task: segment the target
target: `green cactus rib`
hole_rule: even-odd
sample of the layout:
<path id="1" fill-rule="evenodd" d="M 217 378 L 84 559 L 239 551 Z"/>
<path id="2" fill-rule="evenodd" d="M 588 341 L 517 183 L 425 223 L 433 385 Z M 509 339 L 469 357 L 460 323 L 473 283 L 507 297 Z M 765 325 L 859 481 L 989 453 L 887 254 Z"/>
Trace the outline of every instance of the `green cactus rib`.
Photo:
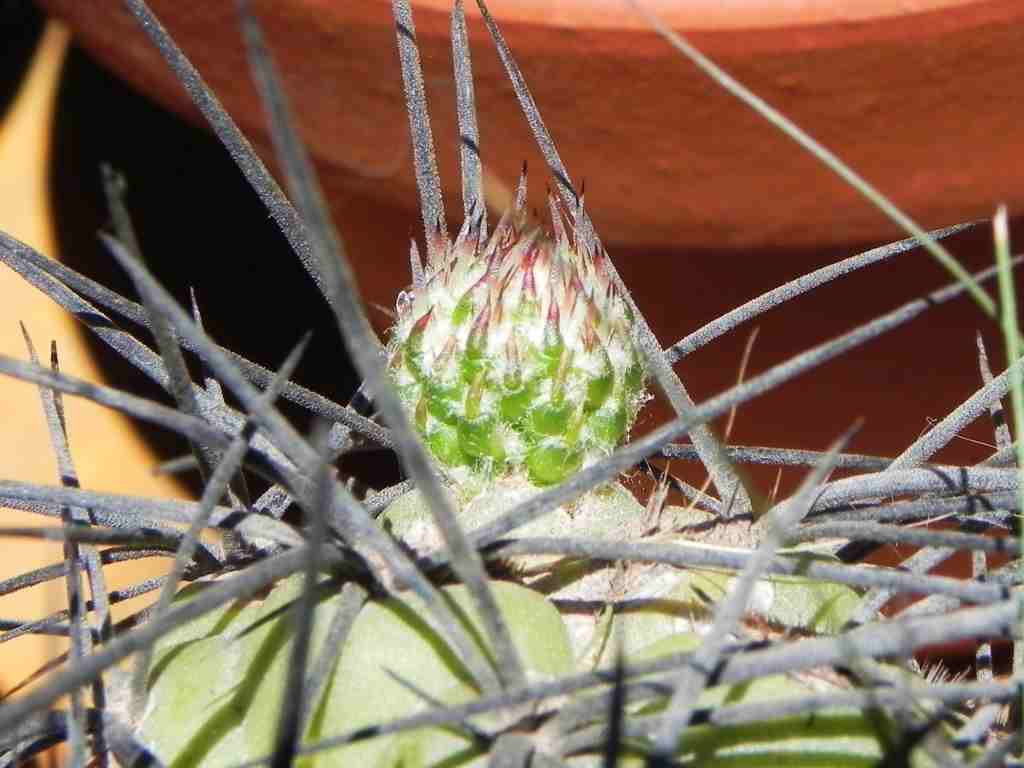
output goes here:
<path id="1" fill-rule="evenodd" d="M 552 202 L 553 234 L 532 223 L 521 206 L 508 212 L 489 239 L 482 243 L 480 219 L 469 218 L 454 243 L 446 241 L 432 251 L 442 254 L 428 267 L 421 284 L 402 296 L 398 305 L 399 319 L 390 337 L 390 370 L 405 406 L 436 459 L 447 466 L 462 466 L 491 477 L 524 472 L 535 486 L 556 485 L 583 467 L 611 453 L 623 440 L 645 398 L 643 360 L 633 341 L 632 317 L 605 269 L 606 253 L 565 225 L 557 205 Z"/>
<path id="2" fill-rule="evenodd" d="M 229 766 L 265 755 L 271 752 L 294 635 L 292 615 L 302 592 L 302 581 L 294 576 L 279 583 L 265 599 L 234 603 L 175 629 L 159 641 L 148 677 L 150 702 L 141 725 L 141 737 L 169 766 Z M 417 690 L 445 700 L 456 691 L 469 690 L 471 677 L 456 653 L 423 617 L 423 605 L 414 596 L 408 595 L 369 603 L 361 610 L 320 698 L 311 704 L 303 738 L 310 745 L 341 730 L 411 713 L 422 705 Z M 557 610 L 538 594 L 512 583 L 493 584 L 500 608 L 513 629 L 514 640 L 533 678 L 552 679 L 572 671 L 572 656 L 567 635 Z M 309 759 L 305 765 L 393 765 L 383 757 L 394 739 L 368 741 Z M 311 638 L 314 653 L 319 653 L 327 639 L 329 620 L 342 597 L 328 579 L 318 591 Z M 466 586 L 446 587 L 444 596 L 471 634 L 483 645 L 485 637 Z M 199 583 L 183 589 L 175 600 L 180 604 L 200 594 L 209 584 Z"/>
<path id="3" fill-rule="evenodd" d="M 285 579 L 263 598 L 232 603 L 174 629 L 159 640 L 148 676 L 149 700 L 138 735 L 168 766 L 228 766 L 262 759 L 271 752 L 295 630 L 292 616 L 303 589 L 300 576 Z M 423 606 L 415 596 L 407 593 L 370 601 L 359 610 L 324 686 L 309 704 L 302 731 L 303 767 L 369 765 L 381 768 L 444 766 L 475 768 L 487 764 L 487 748 L 466 728 L 431 727 L 402 731 L 319 750 L 320 743 L 423 711 L 435 702 L 454 706 L 478 695 L 458 656 L 423 616 Z M 687 753 L 679 755 L 685 765 L 804 765 L 821 767 L 875 765 L 886 749 L 886 735 L 877 729 L 891 723 L 846 706 L 825 707 L 811 715 L 792 715 L 757 723 L 720 726 L 695 725 Z M 543 594 L 512 582 L 493 582 L 497 603 L 513 632 L 513 639 L 533 682 L 553 681 L 572 673 L 579 665 L 564 616 Z M 700 694 L 700 707 L 788 700 L 823 686 L 838 691 L 837 684 L 770 674 L 741 683 L 711 687 Z M 626 657 L 637 663 L 695 650 L 702 642 L 697 634 L 675 631 L 654 640 L 651 618 L 626 613 L 615 622 L 628 624 L 615 634 L 633 641 Z M 319 585 L 311 630 L 312 649 L 319 655 L 328 641 L 328 625 L 343 596 L 327 578 Z M 446 600 L 486 654 L 491 652 L 466 587 L 456 584 L 443 589 Z M 502 731 L 521 716 L 514 711 L 476 716 L 465 722 L 481 733 Z M 637 725 L 661 711 L 662 701 L 638 697 L 628 712 Z M 622 766 L 643 766 L 644 728 L 621 755 Z M 593 693 L 580 692 L 562 703 L 566 709 L 591 707 Z M 210 584 L 198 583 L 185 588 L 176 598 L 178 605 L 198 597 Z M 581 753 L 566 764 L 586 768 L 597 765 L 594 757 Z M 923 768 L 934 764 L 916 749 L 909 764 Z M 563 734 L 570 741 L 588 739 L 588 729 Z M 610 653 L 600 666 L 607 669 L 613 661 Z"/>

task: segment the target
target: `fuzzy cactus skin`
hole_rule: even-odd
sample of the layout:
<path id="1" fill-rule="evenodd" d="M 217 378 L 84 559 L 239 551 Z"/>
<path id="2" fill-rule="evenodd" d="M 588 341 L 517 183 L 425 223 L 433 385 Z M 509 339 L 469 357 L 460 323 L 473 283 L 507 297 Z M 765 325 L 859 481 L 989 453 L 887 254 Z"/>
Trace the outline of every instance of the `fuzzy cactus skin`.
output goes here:
<path id="1" fill-rule="evenodd" d="M 605 268 L 607 256 L 599 244 L 563 223 L 561 212 L 552 199 L 552 232 L 533 224 L 521 204 L 508 212 L 488 239 L 481 236 L 482 219 L 468 219 L 454 243 L 438 240 L 430 250 L 434 255 L 421 279 L 398 301 L 398 320 L 390 336 L 390 371 L 405 406 L 430 449 L 442 464 L 493 478 L 523 472 L 535 486 L 558 484 L 582 468 L 611 453 L 625 437 L 644 398 L 644 364 L 632 337 L 632 315 Z"/>
<path id="2" fill-rule="evenodd" d="M 659 641 L 678 635 L 701 635 L 710 628 L 712 606 L 730 592 L 737 575 L 722 569 L 683 569 L 657 563 L 610 564 L 602 561 L 544 556 L 520 556 L 507 559 L 504 565 L 518 580 L 558 602 L 578 662 L 589 666 L 606 663 L 616 642 L 627 655 L 639 652 Z M 763 525 L 746 526 L 723 537 L 698 540 L 691 531 L 707 520 L 698 511 L 667 505 L 657 517 L 661 524 L 653 528 L 650 514 L 622 484 L 612 482 L 517 529 L 516 536 L 678 542 L 715 549 L 749 550 L 757 546 Z M 766 575 L 757 582 L 748 608 L 752 623 L 823 635 L 839 632 L 853 616 L 861 598 L 857 591 L 847 586 L 799 576 Z M 538 491 L 523 479 L 513 477 L 491 483 L 449 489 L 450 499 L 468 530 L 484 526 Z M 444 545 L 423 495 L 415 489 L 397 500 L 382 514 L 381 523 L 412 550 L 424 556 Z M 802 549 L 801 558 L 836 559 Z M 607 616 L 593 606 L 608 606 Z"/>
<path id="3" fill-rule="evenodd" d="M 231 604 L 173 631 L 158 643 L 148 681 L 148 701 L 139 736 L 168 766 L 229 766 L 272 753 L 294 630 L 291 612 L 304 588 L 301 575 L 281 581 L 265 599 Z M 305 738 L 308 743 L 417 711 L 424 703 L 396 677 L 413 682 L 418 689 L 439 700 L 449 700 L 468 690 L 469 675 L 442 636 L 423 619 L 424 610 L 416 597 L 408 594 L 365 604 L 353 626 L 323 694 L 312 709 Z M 572 672 L 573 660 L 567 634 L 556 609 L 539 594 L 510 582 L 495 582 L 492 588 L 531 681 L 552 679 Z M 304 766 L 403 765 L 386 759 L 393 737 L 366 741 L 301 760 Z M 337 585 L 324 589 L 315 609 L 311 633 L 311 658 L 318 656 L 340 599 Z M 451 586 L 442 591 L 475 639 L 485 636 L 465 586 Z M 182 590 L 176 601 L 188 601 L 205 587 L 201 582 Z"/>
<path id="4" fill-rule="evenodd" d="M 292 613 L 304 584 L 297 575 L 281 582 L 263 599 L 232 603 L 176 629 L 159 641 L 148 681 L 149 697 L 138 735 L 166 765 L 216 767 L 262 758 L 271 753 L 294 632 Z M 461 703 L 478 695 L 466 671 L 441 634 L 426 620 L 418 599 L 408 594 L 368 602 L 358 614 L 321 696 L 313 703 L 303 743 L 308 744 L 432 708 L 416 691 L 446 705 Z M 876 765 L 885 752 L 885 719 L 845 707 L 751 725 L 694 726 L 679 764 L 696 766 L 803 765 L 818 768 Z M 489 764 L 485 747 L 451 728 L 423 728 L 366 740 L 300 758 L 296 763 L 306 768 L 363 765 L 375 768 L 481 768 Z M 594 666 L 594 659 L 576 659 L 565 617 L 539 592 L 513 583 L 495 580 L 491 586 L 531 682 L 551 681 Z M 708 688 L 700 697 L 700 707 L 779 700 L 842 685 L 835 677 L 769 676 L 741 684 Z M 702 641 L 696 632 L 667 633 L 657 640 L 645 631 L 639 648 L 627 656 L 637 662 L 696 649 Z M 340 599 L 337 587 L 326 576 L 312 626 L 311 660 L 319 655 Z M 467 589 L 452 585 L 442 592 L 473 637 L 482 643 L 485 635 Z M 528 707 L 501 714 L 475 716 L 472 725 L 486 732 L 500 732 L 538 711 Z M 556 755 L 564 737 L 556 733 L 516 736 L 513 730 L 509 736 L 523 739 L 525 748 Z M 567 764 L 581 768 L 596 768 L 602 761 L 591 754 L 568 758 Z M 569 700 L 559 699 L 542 704 L 540 712 L 563 707 L 590 694 L 584 691 Z M 628 706 L 632 716 L 654 715 L 658 708 L 641 702 Z M 911 754 L 909 766 L 927 768 L 933 765 L 919 748 Z M 639 768 L 645 763 L 627 747 L 619 765 Z M 184 589 L 176 600 L 186 601 L 205 588 L 201 582 Z M 610 650 L 624 633 L 613 630 L 605 644 Z M 597 666 L 609 667 L 615 655 L 607 652 Z"/>

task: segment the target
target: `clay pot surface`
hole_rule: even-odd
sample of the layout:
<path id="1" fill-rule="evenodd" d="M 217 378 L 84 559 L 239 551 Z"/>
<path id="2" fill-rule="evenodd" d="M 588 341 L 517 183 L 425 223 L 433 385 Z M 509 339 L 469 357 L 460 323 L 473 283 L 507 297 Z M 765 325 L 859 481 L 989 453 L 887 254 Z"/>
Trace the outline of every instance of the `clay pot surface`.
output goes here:
<path id="1" fill-rule="evenodd" d="M 754 296 L 822 266 L 901 235 L 889 223 L 762 121 L 706 80 L 610 0 L 591 24 L 562 15 L 559 24 L 540 23 L 549 8 L 567 12 L 573 3 L 522 4 L 519 18 L 506 15 L 514 2 L 491 3 L 575 180 L 586 179 L 586 201 L 626 284 L 665 347 Z M 787 17 L 789 26 L 768 27 L 762 16 L 734 16 L 732 28 L 703 29 L 699 12 L 689 13 L 690 39 L 839 151 L 929 227 L 990 215 L 1001 198 L 1019 213 L 1024 175 L 1015 171 L 1024 101 L 1010 99 L 1024 63 L 1016 60 L 1024 7 L 1018 0 L 954 3 L 915 3 L 913 16 L 873 15 L 844 23 L 811 3 L 795 4 L 818 14 Z M 379 332 L 391 323 L 384 312 L 409 280 L 409 236 L 421 236 L 390 2 L 255 1 L 260 14 L 356 269 L 359 285 Z M 856 449 L 893 456 L 978 387 L 974 333 L 981 328 L 995 357 L 1002 348 L 997 325 L 984 319 L 968 300 L 931 309 L 927 316 L 743 407 L 730 441 L 823 449 L 860 414 L 868 419 Z M 760 331 L 749 373 L 754 373 L 950 281 L 928 255 L 916 252 L 844 278 L 757 319 Z M 194 3 L 150 2 L 266 159 L 271 159 L 231 0 Z M 201 122 L 150 43 L 119 4 L 92 0 L 40 0 L 69 19 L 88 50 L 146 93 Z M 513 185 L 523 159 L 529 159 L 533 203 L 541 208 L 547 178 L 503 69 L 476 15 L 469 20 L 485 164 L 505 185 Z M 422 0 L 415 9 L 449 214 L 455 224 L 461 208 L 446 0 Z M 675 367 L 698 402 L 733 385 L 750 327 L 743 327 L 683 360 Z M 232 219 L 238 200 L 178 190 L 156 217 L 190 224 L 195 207 L 223 206 L 223 228 L 246 227 L 264 210 Z M 990 232 L 981 226 L 949 245 L 972 271 L 992 264 Z M 954 442 L 944 460 L 981 461 L 992 429 L 980 419 L 967 439 Z M 295 260 L 269 239 L 223 252 L 250 263 Z M 191 141 L 153 135 L 153 156 L 191 166 Z M 186 285 L 206 284 L 215 259 L 201 252 L 195 274 L 188 273 L 184 256 L 165 255 Z M 133 118 L 104 102 L 96 110 L 120 130 Z M 641 434 L 667 418 L 665 407 L 649 409 L 636 428 Z M 249 356 L 275 366 L 288 346 L 277 352 Z M 294 306 L 320 306 L 312 290 Z M 232 294 L 206 291 L 227 307 Z M 174 165 L 152 172 L 157 186 Z M 1024 242 L 1024 229 L 1015 225 L 1012 242 Z M 928 103 L 909 102 L 904 87 Z M 132 188 L 144 185 L 136 165 Z"/>
<path id="2" fill-rule="evenodd" d="M 587 203 L 608 242 L 696 248 L 824 245 L 892 238 L 897 231 L 882 215 L 674 52 L 624 1 L 496 0 L 491 4 L 575 181 L 586 180 Z M 1024 5 L 1017 0 L 922 0 L 900 3 L 866 0 L 800 3 L 686 1 L 646 3 L 743 82 L 843 157 L 926 226 L 938 226 L 990 214 L 997 202 L 1024 205 L 1024 174 L 1017 173 L 1024 100 L 1011 98 L 1024 78 Z M 331 199 L 358 194 L 408 207 L 415 199 L 390 2 L 308 0 L 255 2 Z M 192 3 L 152 0 L 150 4 L 248 134 L 261 141 L 264 120 L 251 86 L 232 0 Z M 129 81 L 174 109 L 195 115 L 186 97 L 126 10 L 102 0 L 41 0 L 42 5 L 68 20 L 84 46 Z M 485 165 L 508 185 L 526 158 L 543 181 L 542 167 L 509 84 L 474 6 L 468 8 Z M 450 214 L 459 207 L 456 136 L 447 0 L 420 0 L 414 6 Z"/>
<path id="3" fill-rule="evenodd" d="M 491 4 L 575 181 L 586 179 L 588 206 L 650 321 L 666 345 L 751 296 L 865 245 L 900 237 L 894 226 L 793 144 L 691 67 L 620 0 L 494 0 Z M 1024 80 L 1024 4 L 1017 0 L 946 0 L 783 3 L 764 0 L 648 2 L 704 52 L 844 158 L 928 228 L 990 215 L 998 201 L 1022 210 L 1024 183 L 1019 161 L 1024 100 L 1012 98 Z M 405 256 L 416 197 L 390 4 L 381 0 L 254 0 L 356 267 L 367 299 L 387 305 L 407 278 Z M 978 312 L 964 302 L 816 373 L 813 386 L 792 386 L 744 407 L 733 441 L 822 448 L 849 424 L 848 398 L 870 421 L 858 449 L 894 454 L 978 385 L 970 356 Z M 779 360 L 920 293 L 922 256 L 849 279 L 836 289 L 799 300 L 798 307 L 764 321 L 754 367 Z M 269 159 L 262 112 L 250 80 L 232 0 L 149 2 L 258 149 Z M 152 46 L 120 4 L 97 0 L 38 0 L 70 23 L 83 47 L 122 77 L 164 105 L 200 123 L 197 113 Z M 473 7 L 468 8 L 484 162 L 496 178 L 511 186 L 524 159 L 531 161 L 534 201 L 541 205 L 545 175 L 508 80 Z M 457 218 L 460 201 L 447 0 L 417 0 L 416 19 L 449 215 Z M 745 330 L 678 366 L 697 401 L 734 383 Z M 978 230 L 966 244 L 989 263 L 987 234 Z M 638 425 L 643 432 L 664 420 L 664 408 Z M 993 327 L 986 324 L 990 349 L 999 349 Z M 923 281 L 929 288 L 938 283 L 936 268 Z M 972 436 L 988 439 L 986 423 Z"/>

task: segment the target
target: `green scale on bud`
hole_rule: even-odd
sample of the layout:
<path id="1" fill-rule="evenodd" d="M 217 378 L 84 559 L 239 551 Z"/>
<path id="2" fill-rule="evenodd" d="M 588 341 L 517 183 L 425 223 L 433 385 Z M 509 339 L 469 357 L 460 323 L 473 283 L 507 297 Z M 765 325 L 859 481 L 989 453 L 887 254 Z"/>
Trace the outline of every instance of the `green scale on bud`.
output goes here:
<path id="1" fill-rule="evenodd" d="M 440 241 L 421 281 L 401 297 L 390 343 L 390 371 L 405 406 L 434 456 L 445 466 L 462 467 L 486 479 L 524 474 L 534 486 L 554 485 L 610 453 L 622 442 L 645 398 L 643 360 L 633 340 L 631 312 L 606 269 L 607 255 L 595 240 L 581 235 L 576 225 L 566 228 L 560 208 L 551 198 L 552 232 L 531 221 L 521 203 L 508 211 L 489 238 L 482 236 L 482 217 L 468 219 L 454 242 Z"/>

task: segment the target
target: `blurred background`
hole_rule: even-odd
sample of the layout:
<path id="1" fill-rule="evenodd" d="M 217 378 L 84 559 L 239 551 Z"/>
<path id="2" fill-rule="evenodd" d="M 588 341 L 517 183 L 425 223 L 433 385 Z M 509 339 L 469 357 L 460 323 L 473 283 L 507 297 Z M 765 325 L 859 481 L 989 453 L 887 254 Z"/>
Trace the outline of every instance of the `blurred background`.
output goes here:
<path id="1" fill-rule="evenodd" d="M 108 222 L 98 166 L 107 162 L 125 176 L 128 202 L 148 265 L 183 302 L 194 285 L 207 329 L 219 342 L 268 367 L 276 367 L 304 331 L 315 328 L 314 342 L 295 378 L 338 402 L 347 400 L 356 385 L 330 314 L 264 209 L 221 147 L 171 87 L 131 61 L 153 58 L 144 39 L 127 35 L 109 48 L 114 23 L 88 26 L 81 20 L 113 4 L 47 2 L 73 16 L 88 45 L 76 45 L 68 28 L 25 0 L 0 0 L 0 229 L 128 296 L 133 291 L 95 239 Z M 770 159 L 779 180 L 777 197 L 806 192 L 827 210 L 833 195 L 839 211 L 868 209 L 815 169 L 789 144 L 756 119 L 735 117 L 743 111 L 664 50 L 650 65 L 652 82 L 694 81 L 693 119 L 708 123 L 694 134 L 688 152 L 724 163 L 732 186 L 707 211 L 687 195 L 688 185 L 708 182 L 715 174 L 688 161 L 661 170 L 680 195 L 647 203 L 663 209 L 642 228 L 620 216 L 615 202 L 643 193 L 644 178 L 602 186 L 602 171 L 619 172 L 619 158 L 609 154 L 582 165 L 598 228 L 609 221 L 608 249 L 665 346 L 736 305 L 801 274 L 899 236 L 874 213 L 857 213 L 823 224 L 812 210 L 776 229 L 742 222 L 776 200 L 741 181 L 755 163 Z M 1003 368 L 998 329 L 962 300 L 739 410 L 731 442 L 822 449 L 858 416 L 867 420 L 851 449 L 893 456 L 979 386 L 974 333 L 983 330 L 995 368 Z M 403 139 L 401 88 L 386 2 L 362 2 L 374 18 L 358 34 L 372 38 L 391 78 L 320 84 L 316 98 L 345 112 L 349 90 L 375 92 L 381 135 L 365 135 L 341 174 L 326 160 L 326 184 L 339 228 L 350 246 L 373 323 L 384 332 L 396 292 L 407 283 L 408 241 L 421 233 L 412 187 L 408 141 Z M 844 279 L 761 319 L 749 370 L 751 374 L 949 281 L 942 269 L 916 252 Z M 182 442 L 128 422 L 82 400 L 66 401 L 72 449 L 83 487 L 131 494 L 188 497 L 196 492 L 187 478 L 175 480 L 151 474 L 158 461 L 185 453 Z M 0 354 L 27 357 L 18 322 L 24 322 L 42 356 L 55 339 L 64 372 L 160 398 L 159 391 L 89 337 L 57 307 L 5 267 L 0 267 Z M 0 478 L 52 484 L 58 480 L 38 394 L 31 386 L 0 381 Z M 514 170 L 528 158 L 535 199 L 542 202 L 546 179 L 510 92 L 490 62 L 480 80 L 494 100 L 482 106 L 483 121 L 504 132 L 483 151 L 501 155 L 491 190 L 514 184 Z M 687 358 L 677 369 L 697 402 L 733 384 L 750 329 L 742 329 Z M 962 178 L 955 194 L 970 202 L 924 213 L 926 227 L 948 225 L 990 213 L 996 200 L 1019 194 L 1024 167 L 1018 150 L 992 183 L 975 190 Z M 0 690 L 9 690 L 63 648 L 61 638 L 25 637 L 0 645 Z M 236 78 L 243 59 L 233 26 L 219 25 L 218 38 L 230 67 L 196 41 L 186 52 L 208 62 L 227 102 L 243 105 L 250 86 Z M 63 582 L 0 597 L 0 617 L 6 624 L 58 610 L 64 602 Z M 60 547 L 3 539 L 0 579 L 61 560 Z M 611 101 L 605 122 L 555 132 L 578 155 L 612 131 L 636 118 L 628 106 Z M 983 420 L 940 456 L 947 461 L 978 461 L 991 451 L 991 426 Z M 438 54 L 427 54 L 428 85 L 443 127 L 451 126 L 451 81 Z M 975 270 L 992 263 L 989 229 L 982 226 L 950 243 L 963 263 Z M 371 453 L 355 461 L 369 482 L 380 485 L 398 471 L 391 458 Z M 764 84 L 798 102 L 833 87 L 824 84 L 780 83 L 778 66 Z M 901 57 L 909 81 L 941 81 L 935 57 Z M 750 154 L 715 142 L 730 122 L 744 122 L 760 139 L 743 139 Z M 268 25 L 268 36 L 286 64 L 294 59 L 286 34 L 293 17 Z M 452 132 L 437 131 L 443 175 L 457 185 Z M 508 34 L 514 50 L 524 49 L 553 32 L 528 24 Z M 966 113 L 961 137 L 955 120 L 940 120 L 934 128 L 982 149 Z M 114 586 L 137 581 L 150 566 L 124 564 L 110 568 Z M 873 50 L 846 25 L 834 56 Z M 267 159 L 258 113 L 247 112 L 239 120 Z M 885 115 L 865 104 L 876 123 L 866 151 L 885 145 Z M 971 169 L 975 160 L 960 147 L 934 160 Z M 990 107 L 1020 138 L 1013 105 L 1002 101 Z M 637 429 L 648 430 L 668 416 L 661 404 L 644 414 Z M 999 19 L 1002 42 L 1022 41 L 1021 28 Z M 41 520 L 4 509 L 4 525 L 41 524 Z M 675 464 L 673 471 L 698 484 L 703 478 L 697 467 Z M 548 70 L 524 60 L 527 80 L 543 82 Z M 716 38 L 708 38 L 741 68 L 747 60 Z M 647 145 L 641 129 L 629 151 L 673 152 Z M 751 477 L 767 494 L 776 476 L 755 471 Z M 310 135 L 331 122 L 318 115 L 302 124 Z M 926 189 L 945 173 L 914 177 L 912 187 Z M 328 53 L 313 41 L 301 52 L 311 60 Z M 172 20 L 186 33 L 197 23 L 185 13 Z M 994 90 L 1013 82 L 1011 71 L 999 69 Z M 879 47 L 891 59 L 904 52 L 892 41 Z M 711 213 L 728 209 L 735 221 L 717 224 Z M 552 105 L 561 113 L 573 107 L 571 93 Z M 486 62 L 494 57 L 482 41 L 473 53 Z M 801 478 L 795 469 L 781 478 L 784 490 Z M 610 73 L 591 57 L 597 84 Z M 727 117 L 708 111 L 719 98 Z M 640 83 L 635 93 L 663 99 Z M 666 119 L 660 130 L 687 132 Z M 135 80 L 131 87 L 108 67 Z M 982 10 L 1010 4 L 980 2 Z M 474 22 L 471 39 L 484 40 Z M 850 65 L 850 78 L 865 75 Z"/>

